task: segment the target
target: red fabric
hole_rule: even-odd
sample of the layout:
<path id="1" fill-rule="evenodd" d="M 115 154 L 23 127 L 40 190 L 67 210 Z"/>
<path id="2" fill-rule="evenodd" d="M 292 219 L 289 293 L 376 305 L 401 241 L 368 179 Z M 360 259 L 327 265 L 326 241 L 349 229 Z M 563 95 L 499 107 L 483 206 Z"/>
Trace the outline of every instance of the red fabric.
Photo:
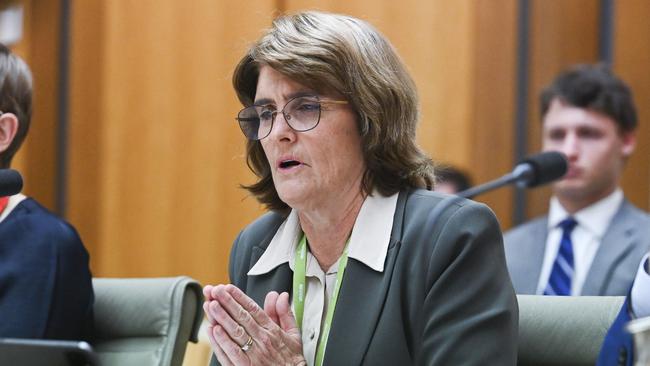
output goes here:
<path id="1" fill-rule="evenodd" d="M 9 197 L 0 197 L 0 214 L 2 214 L 2 213 L 8 204 Z"/>

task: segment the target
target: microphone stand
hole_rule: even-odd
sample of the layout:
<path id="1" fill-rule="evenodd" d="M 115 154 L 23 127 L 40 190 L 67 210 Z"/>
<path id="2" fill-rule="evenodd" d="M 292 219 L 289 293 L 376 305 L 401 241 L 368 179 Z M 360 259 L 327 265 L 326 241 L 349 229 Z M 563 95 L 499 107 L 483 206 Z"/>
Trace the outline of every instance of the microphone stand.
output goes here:
<path id="1" fill-rule="evenodd" d="M 520 180 L 522 178 L 512 173 L 509 173 L 495 180 L 473 187 L 458 193 L 457 192 L 457 196 L 464 198 L 472 198 L 483 193 L 493 190 Z"/>

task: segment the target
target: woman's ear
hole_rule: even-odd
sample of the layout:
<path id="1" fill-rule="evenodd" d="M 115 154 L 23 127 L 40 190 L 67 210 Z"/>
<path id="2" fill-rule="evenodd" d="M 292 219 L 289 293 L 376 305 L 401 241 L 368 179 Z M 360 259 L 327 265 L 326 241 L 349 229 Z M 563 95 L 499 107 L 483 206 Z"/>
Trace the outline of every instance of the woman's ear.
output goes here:
<path id="1" fill-rule="evenodd" d="M 0 153 L 1 153 L 7 150 L 11 144 L 17 132 L 19 122 L 16 116 L 12 113 L 5 113 L 0 116 Z"/>

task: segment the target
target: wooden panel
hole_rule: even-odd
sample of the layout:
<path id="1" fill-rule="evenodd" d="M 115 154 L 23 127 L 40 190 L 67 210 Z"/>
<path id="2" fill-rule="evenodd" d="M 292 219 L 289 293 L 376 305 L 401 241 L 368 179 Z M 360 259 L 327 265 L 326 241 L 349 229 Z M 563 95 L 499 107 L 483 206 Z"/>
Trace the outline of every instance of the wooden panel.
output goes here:
<path id="1" fill-rule="evenodd" d="M 20 42 L 12 47 L 13 52 L 22 57 L 32 70 L 33 78 L 33 111 L 29 134 L 14 160 L 12 167 L 20 171 L 24 179 L 24 193 L 35 198 L 48 208 L 53 209 L 55 204 L 56 153 L 58 99 L 58 70 L 60 11 L 60 1 L 41 1 L 26 0 L 18 1 L 4 2 L 8 4 L 22 3 L 24 11 L 23 30 L 23 37 Z"/>
<path id="2" fill-rule="evenodd" d="M 650 104 L 646 101 L 650 100 L 650 75 L 647 70 L 650 63 L 650 24 L 647 20 L 650 16 L 650 2 L 643 0 L 627 0 L 615 2 L 615 28 L 614 69 L 630 86 L 633 91 L 636 105 L 638 109 L 639 125 L 636 150 L 627 165 L 624 175 L 622 185 L 626 195 L 634 204 L 646 210 L 650 209 Z"/>
<path id="3" fill-rule="evenodd" d="M 70 202 L 70 216 L 78 220 L 86 220 L 82 230 L 89 230 L 88 240 L 92 240 L 94 273 L 101 276 L 153 276 L 187 274 L 205 282 L 226 282 L 228 255 L 232 241 L 245 222 L 250 221 L 261 212 L 256 202 L 237 187 L 239 183 L 252 181 L 243 158 L 244 140 L 233 119 L 239 107 L 230 84 L 231 72 L 246 47 L 270 22 L 273 9 L 269 1 L 257 1 L 238 4 L 208 1 L 176 2 L 178 1 L 147 1 L 75 2 L 75 23 L 73 37 L 85 40 L 75 46 L 76 66 L 73 75 L 76 99 L 70 101 L 74 105 L 70 186 L 78 197 Z M 99 42 L 93 43 L 85 32 L 89 25 Z M 89 93 L 93 106 L 83 105 Z"/>
<path id="4" fill-rule="evenodd" d="M 104 163 L 101 148 L 102 128 L 106 119 L 104 110 L 100 108 L 102 97 L 105 93 L 102 75 L 103 64 L 104 1 L 73 1 L 71 11 L 72 17 L 70 27 L 71 44 L 70 53 L 69 136 L 67 189 L 68 193 L 67 212 L 68 219 L 76 226 L 86 247 L 89 251 L 91 260 L 91 268 L 96 276 L 113 274 L 100 265 L 100 259 L 116 248 L 121 251 L 121 246 L 111 243 L 103 243 L 100 239 L 100 233 L 103 227 L 102 207 L 105 203 L 101 192 L 105 180 L 99 170 Z"/>
<path id="5" fill-rule="evenodd" d="M 598 6 L 599 2 L 591 0 L 576 0 L 572 1 L 554 0 L 536 0 L 531 2 L 530 57 L 529 111 L 528 140 L 529 153 L 539 152 L 541 148 L 541 119 L 539 113 L 539 95 L 543 87 L 549 84 L 559 72 L 576 63 L 595 63 L 598 59 Z M 527 214 L 529 218 L 546 213 L 551 190 L 549 186 L 529 191 L 527 195 Z"/>
<path id="6" fill-rule="evenodd" d="M 513 165 L 515 105 L 517 24 L 517 8 L 515 0 L 476 1 L 477 11 L 475 41 L 475 57 L 472 61 L 474 65 L 472 115 L 468 122 L 471 127 L 468 149 L 472 152 L 471 159 L 465 164 L 474 174 L 476 183 L 481 183 L 498 177 L 510 171 Z M 476 199 L 489 205 L 495 212 L 504 230 L 511 226 L 512 198 L 512 190 L 503 188 L 492 193 L 477 197 Z"/>

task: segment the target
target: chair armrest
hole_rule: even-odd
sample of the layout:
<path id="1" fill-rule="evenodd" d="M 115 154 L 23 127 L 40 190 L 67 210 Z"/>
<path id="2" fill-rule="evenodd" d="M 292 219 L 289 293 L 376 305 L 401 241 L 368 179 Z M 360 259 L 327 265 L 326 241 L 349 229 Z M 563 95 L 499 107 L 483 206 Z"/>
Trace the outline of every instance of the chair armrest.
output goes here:
<path id="1" fill-rule="evenodd" d="M 189 277 L 174 277 L 172 278 L 120 279 L 98 278 L 93 280 L 95 295 L 95 338 L 93 344 L 103 364 L 128 365 L 181 365 L 188 339 L 195 343 L 202 318 L 202 294 L 200 284 Z"/>
<path id="2" fill-rule="evenodd" d="M 625 298 L 621 297 L 573 296 L 552 296 L 518 295 L 519 311 L 519 342 L 518 365 L 595 365 L 605 335 L 620 310 Z"/>

